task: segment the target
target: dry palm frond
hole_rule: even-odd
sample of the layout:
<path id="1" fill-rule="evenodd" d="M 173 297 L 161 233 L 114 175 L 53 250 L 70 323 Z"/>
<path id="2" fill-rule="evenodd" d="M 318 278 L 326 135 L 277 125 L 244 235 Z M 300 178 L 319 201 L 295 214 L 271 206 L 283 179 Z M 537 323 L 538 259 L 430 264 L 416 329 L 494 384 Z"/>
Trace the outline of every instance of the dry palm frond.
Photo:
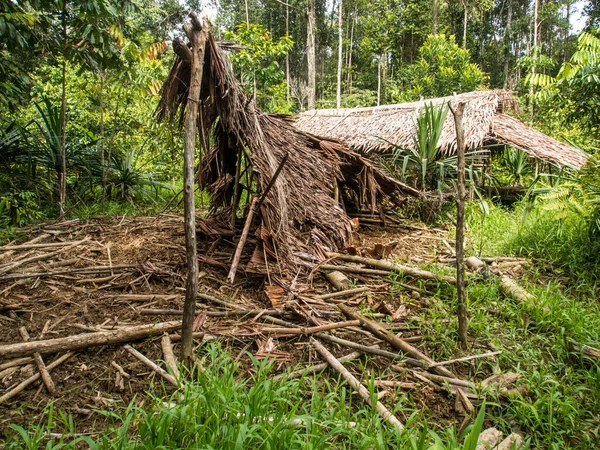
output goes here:
<path id="1" fill-rule="evenodd" d="M 309 130 L 314 133 L 339 139 L 348 144 L 357 151 L 364 154 L 375 153 L 392 153 L 395 148 L 413 149 L 415 144 L 413 137 L 417 132 L 416 122 L 421 110 L 427 105 L 439 106 L 452 102 L 464 102 L 466 106 L 463 120 L 466 146 L 472 150 L 491 143 L 509 144 L 526 152 L 531 156 L 561 166 L 581 167 L 587 159 L 587 155 L 578 149 L 551 138 L 502 113 L 508 109 L 513 109 L 516 104 L 510 92 L 501 90 L 471 92 L 449 97 L 422 100 L 417 102 L 366 108 L 315 110 L 305 112 L 297 116 L 295 126 L 301 130 Z M 455 129 L 451 114 L 445 120 L 437 147 L 440 152 L 447 155 L 455 153 L 456 143 Z"/>
<path id="2" fill-rule="evenodd" d="M 408 194 L 417 196 L 419 192 L 388 177 L 359 155 L 351 152 L 345 144 L 297 130 L 286 117 L 264 114 L 243 92 L 234 76 L 228 57 L 208 35 L 202 79 L 198 125 L 204 141 L 211 132 L 216 143 L 201 160 L 200 183 L 211 192 L 211 212 L 232 207 L 238 152 L 243 152 L 245 160 L 250 162 L 252 174 L 259 194 L 264 192 L 279 165 L 287 154 L 287 159 L 279 176 L 264 200 L 259 212 L 263 227 L 267 229 L 271 243 L 264 243 L 285 266 L 292 268 L 302 263 L 295 255 L 300 252 L 319 253 L 326 249 L 343 249 L 351 239 L 352 223 L 338 202 L 333 198 L 338 186 L 348 202 L 353 200 L 360 206 L 375 209 L 378 202 L 387 199 L 398 204 Z M 178 56 L 162 89 L 162 97 L 157 112 L 158 119 L 182 122 L 187 100 L 190 75 L 189 64 Z"/>

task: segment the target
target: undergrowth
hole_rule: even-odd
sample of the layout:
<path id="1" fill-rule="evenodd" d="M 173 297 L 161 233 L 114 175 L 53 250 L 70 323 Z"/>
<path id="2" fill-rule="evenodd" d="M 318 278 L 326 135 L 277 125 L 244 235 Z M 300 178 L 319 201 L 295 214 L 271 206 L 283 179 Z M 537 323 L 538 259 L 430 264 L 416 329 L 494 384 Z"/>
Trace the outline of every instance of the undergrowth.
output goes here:
<path id="1" fill-rule="evenodd" d="M 72 417 L 55 411 L 50 407 L 43 422 L 28 429 L 14 425 L 6 443 L 6 449 L 38 449 L 79 448 L 84 444 L 93 449 L 155 449 L 159 448 L 248 449 L 341 449 L 346 448 L 365 449 L 410 448 L 414 450 L 429 449 L 455 449 L 474 450 L 484 419 L 484 407 L 480 411 L 477 418 L 459 437 L 453 428 L 437 434 L 430 428 L 417 411 L 409 411 L 405 431 L 401 433 L 382 419 L 371 406 L 359 399 L 345 383 L 320 376 L 291 380 L 272 381 L 273 361 L 252 359 L 253 366 L 246 376 L 240 376 L 241 367 L 219 344 L 208 344 L 201 350 L 202 360 L 188 382 L 169 397 L 150 395 L 150 406 L 138 407 L 135 401 L 120 410 L 105 413 L 115 425 L 96 435 L 77 436 Z M 403 406 L 401 401 L 393 408 L 394 412 L 402 412 Z M 371 382 L 370 389 L 375 400 L 374 390 Z M 58 430 L 62 431 L 60 437 L 53 433 Z"/>

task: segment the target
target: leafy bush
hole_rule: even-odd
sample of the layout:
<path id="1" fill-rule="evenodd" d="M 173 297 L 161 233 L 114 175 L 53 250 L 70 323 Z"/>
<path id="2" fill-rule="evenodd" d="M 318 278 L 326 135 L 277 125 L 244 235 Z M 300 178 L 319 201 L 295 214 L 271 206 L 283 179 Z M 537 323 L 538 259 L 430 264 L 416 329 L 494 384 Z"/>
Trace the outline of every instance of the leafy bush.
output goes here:
<path id="1" fill-rule="evenodd" d="M 402 76 L 401 90 L 395 94 L 395 100 L 402 101 L 409 99 L 417 99 L 421 96 L 428 98 L 450 95 L 454 92 L 458 93 L 476 90 L 482 87 L 488 78 L 476 64 L 470 62 L 470 54 L 468 50 L 461 48 L 455 43 L 454 36 L 447 36 L 443 34 L 436 35 L 429 35 L 419 50 L 419 59 L 413 64 L 407 67 Z"/>

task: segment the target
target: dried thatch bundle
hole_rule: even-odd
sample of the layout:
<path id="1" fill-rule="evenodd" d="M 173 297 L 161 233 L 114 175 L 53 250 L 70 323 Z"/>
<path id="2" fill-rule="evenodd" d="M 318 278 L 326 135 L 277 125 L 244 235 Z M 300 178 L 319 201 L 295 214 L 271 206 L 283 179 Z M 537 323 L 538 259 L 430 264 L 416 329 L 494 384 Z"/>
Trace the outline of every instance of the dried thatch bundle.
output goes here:
<path id="1" fill-rule="evenodd" d="M 476 149 L 485 144 L 510 144 L 528 153 L 533 157 L 558 165 L 570 165 L 581 168 L 588 157 L 578 149 L 555 140 L 526 126 L 517 120 L 502 114 L 505 110 L 514 108 L 516 104 L 510 92 L 499 90 L 470 92 L 451 97 L 446 97 L 423 100 L 417 102 L 366 108 L 317 110 L 305 112 L 297 116 L 295 126 L 301 130 L 309 130 L 320 135 L 333 137 L 349 144 L 353 149 L 362 153 L 389 153 L 396 146 L 406 149 L 414 148 L 413 136 L 416 132 L 416 119 L 426 102 L 439 107 L 451 101 L 466 103 L 463 120 L 465 135 L 465 143 L 468 148 Z M 438 146 L 443 153 L 452 154 L 456 147 L 456 138 L 453 118 L 450 113 L 446 119 Z"/>
<path id="2" fill-rule="evenodd" d="M 281 162 L 287 157 L 282 170 L 263 202 L 259 214 L 263 226 L 257 233 L 266 251 L 284 266 L 294 267 L 302 261 L 294 256 L 300 252 L 318 253 L 321 248 L 338 249 L 345 247 L 351 238 L 352 222 L 334 196 L 339 193 L 343 201 L 374 209 L 378 203 L 386 199 L 396 203 L 403 200 L 406 194 L 419 195 L 417 191 L 390 178 L 374 167 L 369 161 L 350 151 L 345 145 L 333 140 L 323 139 L 294 128 L 287 118 L 263 113 L 243 92 L 234 76 L 228 57 L 209 34 L 207 41 L 201 88 L 198 125 L 206 144 L 209 135 L 213 136 L 215 144 L 202 159 L 200 183 L 211 191 L 211 208 L 213 213 L 237 206 L 239 195 L 234 194 L 242 189 L 252 193 L 254 184 L 259 195 L 264 192 Z M 157 113 L 159 119 L 178 120 L 181 125 L 187 101 L 190 67 L 185 50 L 181 51 L 181 43 L 177 41 L 175 48 L 180 47 L 177 58 L 162 89 L 162 97 Z M 244 184 L 239 173 L 242 160 L 251 164 Z"/>

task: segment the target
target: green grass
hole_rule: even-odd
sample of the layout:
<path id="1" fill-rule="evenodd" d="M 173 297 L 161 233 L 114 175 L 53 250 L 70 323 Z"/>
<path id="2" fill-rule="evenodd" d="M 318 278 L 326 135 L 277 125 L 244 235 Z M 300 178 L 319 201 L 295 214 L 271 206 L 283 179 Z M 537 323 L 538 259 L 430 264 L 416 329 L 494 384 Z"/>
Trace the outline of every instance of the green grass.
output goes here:
<path id="1" fill-rule="evenodd" d="M 596 243 L 590 241 L 586 228 L 575 214 L 558 219 L 541 205 L 530 206 L 523 202 L 513 210 L 493 207 L 485 217 L 476 204 L 470 204 L 467 215 L 469 226 L 467 254 L 481 254 L 486 256 L 507 255 L 526 256 L 533 259 L 517 282 L 533 295 L 534 301 L 519 303 L 503 295 L 495 278 L 475 280 L 468 285 L 469 334 L 472 345 L 490 343 L 504 352 L 497 358 L 497 370 L 522 374 L 520 383 L 526 387 L 527 395 L 506 399 L 493 408 L 491 418 L 505 434 L 516 428 L 530 437 L 533 448 L 562 449 L 566 448 L 595 449 L 600 447 L 600 366 L 598 361 L 585 360 L 569 348 L 569 340 L 600 347 L 600 313 L 597 280 L 600 265 Z M 434 359 L 445 360 L 461 353 L 457 349 L 456 294 L 453 288 L 440 285 L 435 299 L 429 301 L 418 323 L 432 336 L 430 346 Z M 470 367 L 470 376 L 478 376 L 485 361 L 478 361 Z M 465 354 L 478 353 L 477 347 L 472 347 Z"/>
<path id="2" fill-rule="evenodd" d="M 371 407 L 355 396 L 346 384 L 321 375 L 299 379 L 274 382 L 271 377 L 274 362 L 253 360 L 252 369 L 244 371 L 219 344 L 208 344 L 201 350 L 202 360 L 190 381 L 169 397 L 150 395 L 150 405 L 143 408 L 131 404 L 124 409 L 105 413 L 115 426 L 102 431 L 101 436 L 68 437 L 76 431 L 72 418 L 49 409 L 44 422 L 27 429 L 15 425 L 6 442 L 6 449 L 76 448 L 85 444 L 94 449 L 154 449 L 158 448 L 255 449 L 364 449 L 411 448 L 415 449 L 473 449 L 484 420 L 483 407 L 474 423 L 458 438 L 453 428 L 441 433 L 434 433 L 421 419 L 419 411 L 408 411 L 409 418 L 404 434 L 389 425 Z M 394 412 L 402 411 L 405 407 L 401 401 L 394 407 Z M 60 431 L 66 434 L 58 438 L 52 438 L 52 431 Z"/>

